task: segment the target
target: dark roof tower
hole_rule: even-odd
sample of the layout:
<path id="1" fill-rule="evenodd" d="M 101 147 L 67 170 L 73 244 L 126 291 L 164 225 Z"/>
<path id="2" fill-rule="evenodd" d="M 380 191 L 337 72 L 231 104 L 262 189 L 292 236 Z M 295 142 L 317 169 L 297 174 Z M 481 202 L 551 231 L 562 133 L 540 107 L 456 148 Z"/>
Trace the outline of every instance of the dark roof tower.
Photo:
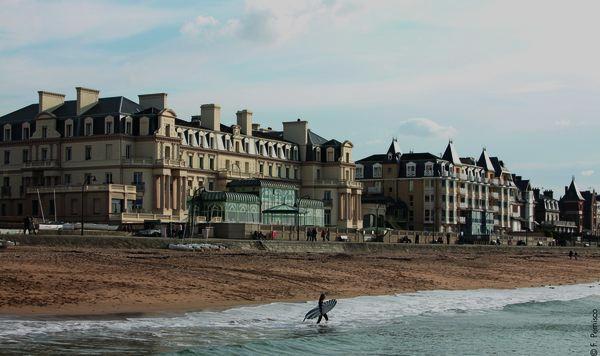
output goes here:
<path id="1" fill-rule="evenodd" d="M 461 164 L 461 160 L 454 147 L 453 142 L 454 141 L 450 140 L 442 157 L 442 159 L 443 159 L 452 163 L 456 165 L 460 165 Z"/>

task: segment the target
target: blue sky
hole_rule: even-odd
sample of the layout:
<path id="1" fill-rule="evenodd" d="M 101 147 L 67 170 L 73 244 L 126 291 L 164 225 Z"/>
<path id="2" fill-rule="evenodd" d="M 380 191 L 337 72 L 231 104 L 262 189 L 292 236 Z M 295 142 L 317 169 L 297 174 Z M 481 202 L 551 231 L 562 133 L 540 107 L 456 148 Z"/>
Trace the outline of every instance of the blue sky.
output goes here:
<path id="1" fill-rule="evenodd" d="M 310 127 L 325 137 L 351 140 L 355 145 L 355 158 L 385 151 L 392 137 L 397 137 L 403 150 L 442 152 L 449 138 L 453 139 L 460 156 L 478 156 L 485 145 L 491 154 L 501 157 L 512 171 L 531 179 L 535 186 L 562 190 L 574 174 L 581 189 L 599 188 L 600 158 L 597 139 L 600 126 L 600 48 L 596 45 L 600 24 L 596 19 L 600 4 L 596 1 L 427 1 L 383 0 L 173 1 L 54 1 L 4 0 L 0 21 L 0 111 L 2 115 L 37 100 L 37 90 L 58 91 L 73 99 L 75 85 L 100 89 L 102 96 L 124 95 L 135 100 L 140 93 L 169 92 L 169 104 L 183 119 L 198 113 L 202 103 L 216 102 L 222 105 L 224 123 L 234 123 L 236 110 L 247 108 L 254 112 L 256 122 L 279 129 L 281 121 L 303 118 L 310 121 Z"/>

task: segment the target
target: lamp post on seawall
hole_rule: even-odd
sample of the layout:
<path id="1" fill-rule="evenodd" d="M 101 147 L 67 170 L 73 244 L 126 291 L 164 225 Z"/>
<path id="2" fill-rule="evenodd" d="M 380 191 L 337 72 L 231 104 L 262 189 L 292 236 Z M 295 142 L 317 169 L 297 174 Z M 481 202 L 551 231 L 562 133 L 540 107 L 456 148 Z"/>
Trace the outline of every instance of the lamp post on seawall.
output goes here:
<path id="1" fill-rule="evenodd" d="M 85 181 L 87 177 L 84 177 L 84 181 L 82 185 L 81 196 L 81 236 L 85 235 L 84 234 L 84 195 L 85 189 L 90 183 L 95 183 L 96 181 L 96 177 L 94 176 L 89 176 L 88 182 Z"/>

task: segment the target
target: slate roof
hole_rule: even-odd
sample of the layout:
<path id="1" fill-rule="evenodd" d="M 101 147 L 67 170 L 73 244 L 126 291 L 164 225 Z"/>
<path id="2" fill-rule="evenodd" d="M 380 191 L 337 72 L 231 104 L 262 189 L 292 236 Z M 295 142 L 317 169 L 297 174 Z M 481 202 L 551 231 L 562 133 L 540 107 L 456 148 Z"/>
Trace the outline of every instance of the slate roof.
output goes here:
<path id="1" fill-rule="evenodd" d="M 314 145 L 323 145 L 327 143 L 329 141 L 328 140 L 319 135 L 315 133 L 311 130 L 309 128 L 308 133 L 308 143 Z"/>
<path id="2" fill-rule="evenodd" d="M 488 154 L 487 153 L 486 149 L 484 147 L 477 163 L 478 166 L 483 168 L 489 171 L 493 171 L 495 170 L 493 165 Z"/>
<path id="3" fill-rule="evenodd" d="M 441 159 L 437 156 L 433 154 L 426 152 L 422 152 L 424 153 L 407 153 L 402 155 L 401 158 L 402 161 L 427 160 L 437 160 Z"/>
<path id="4" fill-rule="evenodd" d="M 385 154 L 375 154 L 359 160 L 358 159 L 357 163 L 362 162 L 381 162 L 387 159 L 387 155 Z"/>
<path id="5" fill-rule="evenodd" d="M 561 200 L 570 201 L 585 200 L 582 196 L 575 182 L 576 181 L 573 177 L 571 183 L 567 189 L 566 187 L 565 196 Z"/>
<path id="6" fill-rule="evenodd" d="M 136 114 L 141 112 L 141 107 L 136 103 L 122 96 L 115 97 L 100 98 L 97 104 L 92 107 L 82 114 L 81 117 L 96 116 L 104 116 L 117 113 L 128 114 Z M 39 104 L 35 103 L 27 106 L 0 117 L 0 124 L 11 123 L 20 123 L 33 120 L 39 112 Z M 50 112 L 58 118 L 74 118 L 78 117 L 77 112 L 77 104 L 76 100 L 67 100 L 60 106 Z"/>
<path id="7" fill-rule="evenodd" d="M 451 140 L 448 144 L 444 153 L 441 158 L 452 163 L 456 165 L 461 164 L 460 158 L 455 149 L 452 141 Z"/>

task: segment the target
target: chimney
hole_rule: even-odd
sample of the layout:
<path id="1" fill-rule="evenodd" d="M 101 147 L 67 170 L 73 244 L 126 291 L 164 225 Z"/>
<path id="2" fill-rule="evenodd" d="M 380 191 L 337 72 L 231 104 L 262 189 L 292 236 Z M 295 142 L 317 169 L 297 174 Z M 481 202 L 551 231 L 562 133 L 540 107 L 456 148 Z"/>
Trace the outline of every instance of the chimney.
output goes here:
<path id="1" fill-rule="evenodd" d="M 167 107 L 167 93 L 155 93 L 153 94 L 148 94 L 138 95 L 139 100 L 139 104 L 143 110 L 153 107 L 159 110 L 162 110 Z"/>
<path id="2" fill-rule="evenodd" d="M 201 106 L 201 121 L 202 127 L 215 131 L 220 131 L 220 111 L 221 107 L 217 104 L 205 104 Z"/>
<path id="3" fill-rule="evenodd" d="M 252 112 L 245 109 L 240 111 L 239 110 L 236 114 L 237 118 L 237 124 L 241 129 L 241 133 L 248 136 L 252 136 L 252 128 L 253 130 L 252 117 L 253 113 Z"/>
<path id="4" fill-rule="evenodd" d="M 45 91 L 38 91 L 39 99 L 39 111 L 40 113 L 45 111 L 50 112 L 60 106 L 64 103 L 65 95 L 63 94 L 56 93 Z"/>
<path id="5" fill-rule="evenodd" d="M 252 123 L 252 131 L 258 131 L 260 128 L 260 124 L 256 123 Z"/>
<path id="6" fill-rule="evenodd" d="M 553 199 L 553 191 L 551 190 L 545 190 L 543 193 L 543 194 L 546 198 Z"/>
<path id="7" fill-rule="evenodd" d="M 82 114 L 91 108 L 96 105 L 99 99 L 99 92 L 98 90 L 81 87 L 76 87 L 77 97 L 77 114 L 78 116 Z"/>

